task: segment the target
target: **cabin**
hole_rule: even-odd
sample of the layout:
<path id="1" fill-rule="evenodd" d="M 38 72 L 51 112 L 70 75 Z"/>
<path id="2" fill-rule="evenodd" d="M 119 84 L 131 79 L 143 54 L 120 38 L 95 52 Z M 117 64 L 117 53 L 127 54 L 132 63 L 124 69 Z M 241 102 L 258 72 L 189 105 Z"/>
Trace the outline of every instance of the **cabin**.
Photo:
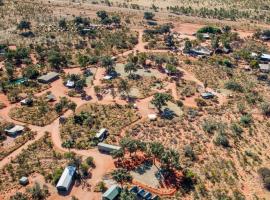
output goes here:
<path id="1" fill-rule="evenodd" d="M 99 140 L 101 142 L 104 140 L 108 133 L 108 130 L 104 128 L 103 128 L 98 131 L 100 132 L 97 132 L 95 138 Z"/>
<path id="2" fill-rule="evenodd" d="M 67 192 L 69 190 L 73 180 L 74 176 L 76 172 L 76 167 L 72 166 L 67 166 L 64 170 L 56 186 L 57 190 L 60 192 Z"/>
<path id="3" fill-rule="evenodd" d="M 121 148 L 121 147 L 114 145 L 112 145 L 104 143 L 98 143 L 98 150 L 101 152 L 107 153 L 111 153 L 113 151 L 120 150 Z"/>
<path id="4" fill-rule="evenodd" d="M 24 176 L 19 179 L 19 183 L 24 186 L 26 186 L 29 182 L 28 178 Z"/>
<path id="5" fill-rule="evenodd" d="M 201 94 L 201 97 L 204 99 L 210 99 L 214 98 L 215 95 L 213 93 L 209 92 L 205 92 Z"/>
<path id="6" fill-rule="evenodd" d="M 119 186 L 115 185 L 111 186 L 102 196 L 102 200 L 113 200 L 118 199 L 116 198 L 120 195 L 121 191 L 121 188 Z"/>
<path id="7" fill-rule="evenodd" d="M 20 103 L 22 106 L 31 106 L 33 104 L 33 100 L 31 98 L 28 98 L 21 100 Z"/>
<path id="8" fill-rule="evenodd" d="M 270 65 L 268 64 L 259 64 L 259 68 L 261 72 L 265 73 L 269 73 L 270 71 Z"/>
<path id="9" fill-rule="evenodd" d="M 75 86 L 75 82 L 70 80 L 68 80 L 66 84 L 66 87 L 71 88 L 73 88 Z"/>
<path id="10" fill-rule="evenodd" d="M 13 126 L 13 127 L 9 129 L 5 129 L 5 131 L 8 135 L 13 136 L 15 136 L 22 133 L 24 129 L 24 127 L 19 125 L 17 125 Z"/>
<path id="11" fill-rule="evenodd" d="M 209 49 L 205 47 L 201 46 L 196 46 L 198 47 L 195 47 L 190 50 L 190 54 L 192 54 L 196 56 L 211 56 L 213 52 Z"/>
<path id="12" fill-rule="evenodd" d="M 59 78 L 59 74 L 55 72 L 50 72 L 46 74 L 39 77 L 38 78 L 37 80 L 41 83 L 42 83 L 46 84 L 51 83 Z"/>

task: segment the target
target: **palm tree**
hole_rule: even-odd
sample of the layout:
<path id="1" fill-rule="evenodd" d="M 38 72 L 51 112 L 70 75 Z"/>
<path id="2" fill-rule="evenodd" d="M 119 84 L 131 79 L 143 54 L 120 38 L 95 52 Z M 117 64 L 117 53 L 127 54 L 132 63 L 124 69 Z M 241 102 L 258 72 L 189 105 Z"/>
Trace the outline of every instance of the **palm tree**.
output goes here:
<path id="1" fill-rule="evenodd" d="M 161 112 L 161 110 L 163 106 L 167 105 L 166 102 L 170 101 L 172 99 L 171 95 L 170 95 L 166 93 L 156 93 L 154 96 L 154 97 L 151 102 L 158 110 L 160 114 Z"/>

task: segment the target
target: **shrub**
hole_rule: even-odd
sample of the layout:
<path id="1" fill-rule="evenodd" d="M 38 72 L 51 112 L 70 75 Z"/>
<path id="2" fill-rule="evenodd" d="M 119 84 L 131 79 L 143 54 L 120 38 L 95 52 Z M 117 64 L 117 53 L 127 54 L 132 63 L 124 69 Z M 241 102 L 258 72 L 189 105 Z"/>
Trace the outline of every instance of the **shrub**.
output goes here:
<path id="1" fill-rule="evenodd" d="M 268 103 L 263 103 L 261 106 L 261 108 L 263 115 L 268 116 L 269 118 L 270 114 L 270 104 Z"/>
<path id="2" fill-rule="evenodd" d="M 193 161 L 195 158 L 195 154 L 191 146 L 189 145 L 188 145 L 184 147 L 184 155 L 187 157 L 191 158 Z"/>
<path id="3" fill-rule="evenodd" d="M 107 188 L 104 182 L 102 181 L 100 181 L 100 183 L 99 181 L 95 187 L 94 191 L 97 192 L 102 192 L 102 193 L 106 191 L 107 189 Z"/>
<path id="4" fill-rule="evenodd" d="M 270 189 L 270 169 L 263 167 L 262 169 L 261 167 L 258 171 L 258 172 L 261 176 L 263 180 L 265 188 L 266 187 L 269 191 Z"/>
<path id="5" fill-rule="evenodd" d="M 237 92 L 244 92 L 244 88 L 238 83 L 234 81 L 230 81 L 226 83 L 225 86 L 226 89 L 231 90 Z"/>
<path id="6" fill-rule="evenodd" d="M 202 127 L 205 132 L 213 134 L 216 129 L 217 129 L 217 125 L 216 122 L 210 121 L 204 121 L 204 124 L 203 122 Z"/>
<path id="7" fill-rule="evenodd" d="M 216 137 L 215 142 L 215 144 L 218 145 L 220 145 L 224 147 L 229 147 L 229 141 L 226 135 L 222 134 L 220 134 Z"/>
<path id="8" fill-rule="evenodd" d="M 221 29 L 214 27 L 210 26 L 206 26 L 201 28 L 196 32 L 199 33 L 207 33 L 216 34 L 220 34 L 221 33 Z"/>
<path id="9" fill-rule="evenodd" d="M 246 127 L 251 125 L 250 124 L 252 123 L 252 116 L 249 114 L 245 114 L 247 115 L 243 115 L 240 120 L 240 123 L 244 126 Z"/>
<path id="10" fill-rule="evenodd" d="M 144 19 L 148 20 L 152 20 L 154 18 L 155 14 L 151 12 L 144 12 Z"/>
<path id="11" fill-rule="evenodd" d="M 94 158 L 90 156 L 91 157 L 87 157 L 86 160 L 86 162 L 89 166 L 94 167 L 95 167 Z"/>
<path id="12" fill-rule="evenodd" d="M 243 133 L 243 129 L 241 128 L 242 127 L 237 124 L 237 123 L 233 123 L 231 127 L 232 132 L 236 135 L 239 136 Z"/>

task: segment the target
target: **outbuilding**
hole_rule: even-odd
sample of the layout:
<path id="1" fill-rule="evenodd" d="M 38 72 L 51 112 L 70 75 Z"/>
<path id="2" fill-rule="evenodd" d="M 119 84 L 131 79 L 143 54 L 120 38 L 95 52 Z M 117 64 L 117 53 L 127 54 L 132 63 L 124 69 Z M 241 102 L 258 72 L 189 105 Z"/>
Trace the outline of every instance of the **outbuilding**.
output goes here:
<path id="1" fill-rule="evenodd" d="M 58 182 L 56 187 L 58 191 L 60 191 L 67 192 L 69 189 L 71 185 L 76 171 L 76 167 L 72 166 L 67 166 L 64 170 Z"/>
<path id="2" fill-rule="evenodd" d="M 190 53 L 198 56 L 200 55 L 203 56 L 208 56 L 212 55 L 212 51 L 209 49 L 205 47 L 201 46 L 197 46 L 190 50 Z"/>
<path id="3" fill-rule="evenodd" d="M 259 64 L 260 71 L 264 73 L 266 73 L 270 72 L 270 65 L 268 64 Z"/>
<path id="4" fill-rule="evenodd" d="M 50 72 L 46 74 L 41 76 L 37 79 L 40 83 L 50 83 L 58 79 L 59 78 L 59 74 L 55 72 Z"/>
<path id="5" fill-rule="evenodd" d="M 108 133 L 108 130 L 104 128 L 103 128 L 98 131 L 100 132 L 97 132 L 95 138 L 99 140 L 101 142 L 104 140 Z"/>
<path id="6" fill-rule="evenodd" d="M 5 129 L 5 131 L 8 135 L 13 136 L 15 136 L 23 132 L 24 128 L 25 127 L 18 125 L 17 125 L 13 126 L 13 127 L 9 129 Z"/>
<path id="7" fill-rule="evenodd" d="M 24 176 L 19 179 L 19 183 L 24 186 L 26 186 L 29 182 L 28 178 Z"/>
<path id="8" fill-rule="evenodd" d="M 120 150 L 121 148 L 121 147 L 114 145 L 112 145 L 104 143 L 98 143 L 98 150 L 102 152 L 109 153 L 113 152 L 111 151 Z"/>
<path id="9" fill-rule="evenodd" d="M 71 88 L 73 88 L 75 86 L 75 82 L 70 80 L 68 80 L 66 84 L 66 87 Z"/>
<path id="10" fill-rule="evenodd" d="M 157 119 L 157 115 L 155 114 L 148 114 L 148 119 L 151 121 L 155 121 Z"/>
<path id="11" fill-rule="evenodd" d="M 210 99 L 214 97 L 214 94 L 211 92 L 205 92 L 201 94 L 201 97 L 204 99 Z"/>
<path id="12" fill-rule="evenodd" d="M 31 98 L 27 98 L 25 99 L 24 99 L 20 101 L 21 105 L 26 106 L 31 106 L 33 104 L 33 100 Z"/>
<path id="13" fill-rule="evenodd" d="M 121 191 L 121 188 L 119 186 L 115 185 L 111 186 L 102 196 L 102 200 L 115 200 L 119 195 Z"/>

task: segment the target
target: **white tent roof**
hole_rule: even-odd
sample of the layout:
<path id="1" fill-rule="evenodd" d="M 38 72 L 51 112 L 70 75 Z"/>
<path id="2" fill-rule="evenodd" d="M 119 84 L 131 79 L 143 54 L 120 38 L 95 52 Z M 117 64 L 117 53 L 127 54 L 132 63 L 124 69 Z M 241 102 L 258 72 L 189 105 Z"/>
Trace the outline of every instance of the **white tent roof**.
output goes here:
<path id="1" fill-rule="evenodd" d="M 67 166 L 64 170 L 58 182 L 56 187 L 59 188 L 66 188 L 64 189 L 68 190 L 71 184 L 73 176 L 74 176 L 76 169 L 76 167 L 72 166 Z"/>

